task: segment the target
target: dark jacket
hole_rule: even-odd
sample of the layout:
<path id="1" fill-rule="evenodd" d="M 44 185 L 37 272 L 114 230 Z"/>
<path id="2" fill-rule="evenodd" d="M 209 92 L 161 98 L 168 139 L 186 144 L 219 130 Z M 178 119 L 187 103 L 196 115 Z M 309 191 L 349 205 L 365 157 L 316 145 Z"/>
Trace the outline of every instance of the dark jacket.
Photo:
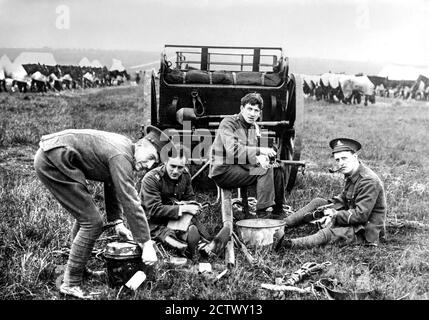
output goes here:
<path id="1" fill-rule="evenodd" d="M 140 192 L 141 201 L 144 209 L 148 217 L 148 220 L 151 232 L 159 225 L 165 226 L 172 219 L 178 219 L 179 205 L 175 205 L 173 201 L 186 201 L 195 200 L 195 196 L 191 182 L 191 176 L 188 170 L 186 168 L 178 180 L 171 180 L 166 171 L 165 164 L 151 170 L 143 177 Z"/>
<path id="2" fill-rule="evenodd" d="M 354 226 L 357 233 L 364 229 L 365 239 L 370 243 L 378 244 L 380 232 L 385 229 L 385 221 L 387 212 L 387 208 L 385 192 L 383 184 L 378 176 L 368 167 L 361 163 L 356 173 L 346 179 L 344 191 L 339 195 L 330 200 L 343 208 L 339 210 L 334 223 L 339 226 Z"/>
<path id="3" fill-rule="evenodd" d="M 209 176 L 211 178 L 225 172 L 227 167 L 233 164 L 239 164 L 248 169 L 253 166 L 256 166 L 256 156 L 259 155 L 259 144 L 258 130 L 254 124 L 248 124 L 244 119 L 240 113 L 227 117 L 222 120 L 217 131 L 216 136 L 212 145 Z"/>

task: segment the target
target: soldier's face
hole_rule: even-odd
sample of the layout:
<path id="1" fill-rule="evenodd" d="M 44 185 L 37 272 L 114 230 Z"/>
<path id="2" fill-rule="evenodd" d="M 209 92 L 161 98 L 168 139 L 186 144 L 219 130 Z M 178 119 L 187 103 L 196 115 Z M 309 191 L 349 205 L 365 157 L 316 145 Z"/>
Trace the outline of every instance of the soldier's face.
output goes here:
<path id="1" fill-rule="evenodd" d="M 175 158 L 169 158 L 166 164 L 166 170 L 168 174 L 169 177 L 173 180 L 177 180 L 182 174 L 185 169 L 186 162 L 186 158 L 184 157 L 177 157 Z"/>
<path id="2" fill-rule="evenodd" d="M 255 123 L 260 116 L 261 112 L 259 105 L 252 105 L 248 103 L 246 105 L 242 106 L 241 107 L 241 113 L 244 119 L 247 123 L 251 124 Z"/>
<path id="3" fill-rule="evenodd" d="M 135 159 L 135 168 L 138 172 L 143 169 L 151 169 L 155 163 L 159 162 L 158 152 L 154 146 L 150 142 L 145 139 L 140 139 L 135 145 L 135 151 L 134 155 Z"/>
<path id="4" fill-rule="evenodd" d="M 356 171 L 359 165 L 358 158 L 357 160 L 357 155 L 349 151 L 340 151 L 342 152 L 338 152 L 334 153 L 334 158 L 341 172 L 346 175 L 350 175 Z"/>

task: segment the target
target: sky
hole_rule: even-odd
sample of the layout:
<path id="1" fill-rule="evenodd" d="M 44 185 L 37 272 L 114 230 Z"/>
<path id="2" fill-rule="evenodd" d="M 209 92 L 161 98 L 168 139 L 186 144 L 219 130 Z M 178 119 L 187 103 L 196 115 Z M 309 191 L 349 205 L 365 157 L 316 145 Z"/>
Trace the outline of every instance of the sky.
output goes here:
<path id="1" fill-rule="evenodd" d="M 0 0 L 0 47 L 29 48 L 51 47 L 56 48 L 112 49 L 161 51 L 165 44 L 221 45 L 242 46 L 282 46 L 289 57 L 313 57 L 334 59 L 407 64 L 429 66 L 429 0 L 238 0 L 37 0 Z"/>

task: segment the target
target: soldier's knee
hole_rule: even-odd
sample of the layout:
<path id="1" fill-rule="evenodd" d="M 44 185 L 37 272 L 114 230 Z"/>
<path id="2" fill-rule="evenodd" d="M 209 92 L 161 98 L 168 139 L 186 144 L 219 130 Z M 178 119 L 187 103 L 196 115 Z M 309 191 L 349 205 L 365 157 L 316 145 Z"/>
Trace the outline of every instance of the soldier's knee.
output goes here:
<path id="1" fill-rule="evenodd" d="M 37 175 L 40 177 L 43 174 L 46 163 L 44 151 L 40 148 L 39 148 L 35 155 L 33 165 Z"/>
<path id="2" fill-rule="evenodd" d="M 315 198 L 311 200 L 310 204 L 315 206 L 316 207 L 322 206 L 327 204 L 329 203 L 326 199 L 319 197 L 317 198 Z"/>
<path id="3" fill-rule="evenodd" d="M 104 224 L 102 219 L 101 216 L 98 216 L 98 217 L 91 219 L 90 223 L 90 227 L 93 233 L 97 235 L 101 234 L 103 229 Z"/>

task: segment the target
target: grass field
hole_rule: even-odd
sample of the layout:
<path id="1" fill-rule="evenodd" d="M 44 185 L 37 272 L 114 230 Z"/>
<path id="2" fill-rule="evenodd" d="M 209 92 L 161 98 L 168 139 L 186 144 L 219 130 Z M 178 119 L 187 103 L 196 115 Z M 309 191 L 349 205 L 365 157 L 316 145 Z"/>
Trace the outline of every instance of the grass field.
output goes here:
<path id="1" fill-rule="evenodd" d="M 0 94 L 0 299 L 62 299 L 55 286 L 58 266 L 65 264 L 67 257 L 59 252 L 70 243 L 68 237 L 72 220 L 38 180 L 31 164 L 41 135 L 69 128 L 93 128 L 125 134 L 133 139 L 137 138 L 140 124 L 148 121 L 148 97 L 144 100 L 138 87 L 124 87 L 59 94 Z M 253 266 L 247 264 L 241 252 L 236 251 L 236 266 L 232 272 L 217 282 L 212 281 L 214 277 L 191 272 L 191 268 L 172 268 L 162 261 L 156 267 L 157 281 L 147 281 L 136 293 L 109 288 L 104 282 L 89 280 L 84 284 L 87 289 L 100 292 L 99 299 L 273 299 L 273 293 L 262 288 L 260 283 L 274 283 L 275 278 L 288 275 L 307 261 L 322 262 L 329 261 L 333 264 L 322 273 L 311 277 L 298 285 L 304 287 L 322 277 L 336 278 L 349 288 L 356 288 L 360 279 L 365 279 L 368 286 L 375 290 L 372 299 L 429 299 L 429 237 L 426 229 L 389 227 L 387 235 L 378 248 L 355 246 L 341 247 L 329 246 L 307 250 L 290 250 L 279 256 L 264 249 L 251 250 L 258 263 Z M 379 98 L 376 104 L 366 107 L 324 103 L 306 99 L 302 157 L 308 164 L 304 175 L 299 174 L 296 186 L 288 198 L 293 209 L 297 209 L 316 196 L 328 197 L 341 191 L 343 180 L 340 175 L 326 173 L 332 162 L 327 144 L 330 139 L 340 136 L 356 138 L 362 143 L 363 149 L 360 158 L 378 173 L 385 184 L 389 219 L 401 218 L 429 223 L 428 211 L 429 203 L 429 109 L 428 103 Z M 213 233 L 220 229 L 220 206 L 202 212 L 202 220 Z M 95 200 L 103 212 L 104 197 L 100 183 L 91 183 Z M 287 293 L 285 299 L 327 299 L 309 294 Z M 292 230 L 291 236 L 308 234 L 315 231 L 309 225 Z M 195 188 L 199 199 L 214 198 L 214 193 L 200 193 L 196 184 Z M 92 267 L 101 268 L 104 263 L 95 257 L 89 262 Z M 218 271 L 223 267 L 223 258 L 211 261 Z M 96 249 L 102 249 L 107 241 L 97 241 Z"/>

